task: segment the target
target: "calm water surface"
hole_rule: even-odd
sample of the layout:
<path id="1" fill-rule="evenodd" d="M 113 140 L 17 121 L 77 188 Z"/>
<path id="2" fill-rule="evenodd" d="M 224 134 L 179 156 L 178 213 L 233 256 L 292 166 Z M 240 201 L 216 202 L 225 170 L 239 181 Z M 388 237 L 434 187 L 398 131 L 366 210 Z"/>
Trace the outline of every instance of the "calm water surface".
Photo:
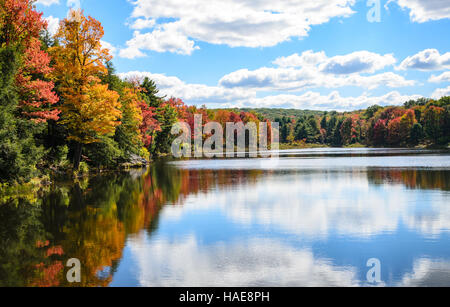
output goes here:
<path id="1" fill-rule="evenodd" d="M 59 183 L 47 189 L 32 193 L 26 190 L 18 197 L 2 197 L 0 207 L 0 285 L 40 286 L 67 285 L 65 262 L 70 258 L 79 258 L 82 265 L 82 286 L 366 286 L 367 259 L 378 258 L 381 262 L 382 286 L 450 286 L 450 152 L 395 149 L 317 149 L 282 151 L 279 160 L 261 159 L 190 160 L 156 163 L 149 170 L 119 174 L 110 174 L 76 182 Z"/>

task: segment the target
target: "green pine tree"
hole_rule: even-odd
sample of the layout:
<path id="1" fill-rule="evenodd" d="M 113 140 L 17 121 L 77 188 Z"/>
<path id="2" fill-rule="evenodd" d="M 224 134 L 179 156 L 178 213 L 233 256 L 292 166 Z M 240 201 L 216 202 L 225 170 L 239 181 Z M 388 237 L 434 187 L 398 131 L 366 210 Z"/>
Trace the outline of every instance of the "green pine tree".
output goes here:
<path id="1" fill-rule="evenodd" d="M 0 182 L 10 182 L 14 181 L 18 182 L 27 181 L 33 176 L 37 174 L 36 165 L 43 155 L 43 150 L 41 146 L 37 147 L 34 138 L 34 134 L 38 133 L 42 126 L 25 119 L 20 118 L 17 113 L 18 97 L 16 89 L 14 85 L 15 76 L 20 59 L 19 52 L 12 47 L 4 47 L 0 49 Z"/>

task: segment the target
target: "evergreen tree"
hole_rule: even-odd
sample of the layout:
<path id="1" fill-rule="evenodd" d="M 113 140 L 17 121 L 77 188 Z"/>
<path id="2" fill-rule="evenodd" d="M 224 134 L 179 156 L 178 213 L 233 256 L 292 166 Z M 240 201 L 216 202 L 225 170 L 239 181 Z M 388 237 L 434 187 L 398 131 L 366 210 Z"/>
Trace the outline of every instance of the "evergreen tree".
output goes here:
<path id="1" fill-rule="evenodd" d="M 156 86 L 156 83 L 152 80 L 151 80 L 147 77 L 145 77 L 145 78 L 141 85 L 142 91 L 144 98 L 148 105 L 148 106 L 156 108 L 160 106 L 164 97 L 159 97 L 158 95 L 159 91 Z"/>
<path id="2" fill-rule="evenodd" d="M 412 126 L 410 134 L 410 138 L 412 145 L 416 145 L 420 142 L 424 135 L 423 128 L 421 124 L 420 123 L 416 123 Z"/>
<path id="3" fill-rule="evenodd" d="M 339 147 L 343 145 L 341 133 L 341 128 L 344 121 L 344 119 L 339 119 L 337 123 L 332 132 L 331 143 L 332 146 Z"/>
<path id="4" fill-rule="evenodd" d="M 327 139 L 326 141 L 328 144 L 332 143 L 332 134 L 335 127 L 337 123 L 337 116 L 334 114 L 333 114 L 330 119 L 328 123 L 327 124 L 327 129 L 326 127 L 327 135 Z"/>
<path id="5" fill-rule="evenodd" d="M 326 114 L 325 114 L 322 119 L 320 125 L 321 129 L 323 129 L 327 130 L 328 127 L 327 118 Z"/>
<path id="6" fill-rule="evenodd" d="M 41 126 L 25 119 L 20 118 L 17 113 L 18 104 L 19 104 L 17 89 L 15 85 L 15 77 L 17 70 L 20 57 L 18 51 L 13 47 L 4 47 L 0 49 L 0 150 L 0 182 L 29 180 L 32 176 L 36 174 L 36 164 L 43 155 L 43 148 L 35 145 L 34 135 Z"/>
<path id="7" fill-rule="evenodd" d="M 308 138 L 308 133 L 306 127 L 304 123 L 299 121 L 296 126 L 295 129 L 295 140 L 296 140 L 300 141 Z"/>
<path id="8" fill-rule="evenodd" d="M 155 133 L 153 145 L 151 149 L 151 153 L 166 153 L 170 152 L 170 147 L 174 138 L 175 137 L 171 134 L 171 130 L 173 126 L 178 120 L 178 113 L 176 108 L 168 103 L 164 103 L 159 106 L 156 110 L 156 118 L 159 123 L 160 127 L 160 131 Z"/>

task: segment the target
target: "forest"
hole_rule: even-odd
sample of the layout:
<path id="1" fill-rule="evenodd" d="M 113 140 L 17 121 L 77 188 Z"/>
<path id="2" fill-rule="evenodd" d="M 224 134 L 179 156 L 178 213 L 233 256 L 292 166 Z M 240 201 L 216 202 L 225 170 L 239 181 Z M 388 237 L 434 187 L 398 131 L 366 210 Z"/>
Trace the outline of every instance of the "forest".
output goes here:
<path id="1" fill-rule="evenodd" d="M 338 147 L 345 146 L 392 147 L 447 147 L 450 140 L 450 97 L 443 97 L 437 100 L 422 98 L 405 102 L 403 106 L 390 106 L 384 107 L 375 105 L 363 110 L 339 113 L 334 111 L 328 112 L 305 113 L 299 116 L 287 115 L 275 118 L 275 121 L 280 123 L 280 142 L 299 145 L 316 144 Z M 269 110 L 261 113 L 269 117 L 273 116 Z"/>
<path id="2" fill-rule="evenodd" d="M 365 110 L 343 113 L 332 112 L 235 109 L 208 109 L 204 107 L 188 106 L 179 98 L 160 96 L 155 82 L 147 78 L 122 80 L 115 73 L 110 50 L 102 47 L 101 40 L 105 32 L 100 22 L 80 11 L 71 11 L 68 17 L 61 21 L 57 33 L 52 37 L 47 30 L 47 22 L 34 6 L 34 0 L 2 0 L 0 6 L 0 185 L 27 182 L 37 177 L 69 174 L 76 177 L 84 175 L 90 172 L 129 166 L 168 153 L 174 137 L 170 132 L 174 122 L 184 121 L 193 126 L 194 114 L 203 114 L 203 125 L 210 121 L 221 122 L 256 122 L 274 120 L 280 122 L 280 138 L 282 143 L 319 144 L 334 146 L 343 146 L 357 144 L 368 146 L 427 146 L 446 145 L 449 141 L 449 97 L 444 97 L 437 101 L 426 99 L 406 102 L 404 106 L 381 107 L 373 106 Z"/>

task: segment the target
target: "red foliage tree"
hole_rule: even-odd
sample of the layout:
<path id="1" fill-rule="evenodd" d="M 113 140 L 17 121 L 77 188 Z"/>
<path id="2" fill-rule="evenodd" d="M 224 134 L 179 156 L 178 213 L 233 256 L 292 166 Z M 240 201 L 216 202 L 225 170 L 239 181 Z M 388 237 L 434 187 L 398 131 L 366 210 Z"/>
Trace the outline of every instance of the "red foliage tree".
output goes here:
<path id="1" fill-rule="evenodd" d="M 402 139 L 401 136 L 402 136 L 401 131 L 401 117 L 397 117 L 389 122 L 388 127 L 388 133 L 387 140 L 390 145 L 399 145 Z"/>
<path id="2" fill-rule="evenodd" d="M 400 122 L 400 137 L 402 142 L 408 142 L 410 139 L 411 131 L 414 124 L 417 123 L 414 110 L 410 109 L 406 111 L 406 113 L 401 117 Z"/>
<path id="3" fill-rule="evenodd" d="M 236 123 L 240 121 L 241 121 L 241 119 L 239 115 L 234 112 L 232 112 L 231 111 L 230 116 L 229 118 L 230 122 Z"/>
<path id="4" fill-rule="evenodd" d="M 22 64 L 16 76 L 16 84 L 18 88 L 20 97 L 20 106 L 22 114 L 37 121 L 45 121 L 49 119 L 58 119 L 59 111 L 51 107 L 58 102 L 58 98 L 53 91 L 54 86 L 53 82 L 46 80 L 47 76 L 51 72 L 49 55 L 41 49 L 40 33 L 47 28 L 47 23 L 42 17 L 42 13 L 36 11 L 34 4 L 35 0 L 4 0 L 0 14 L 1 15 L 0 22 L 1 43 L 5 45 L 13 45 L 23 53 Z"/>
<path id="5" fill-rule="evenodd" d="M 380 145 L 384 144 L 386 139 L 387 133 L 387 120 L 379 119 L 374 126 L 373 131 L 373 141 L 374 145 Z"/>
<path id="6" fill-rule="evenodd" d="M 50 58 L 46 52 L 41 49 L 41 43 L 37 40 L 33 40 L 30 45 L 25 51 L 23 65 L 16 77 L 16 83 L 19 89 L 20 101 L 20 106 L 24 115 L 28 116 L 34 120 L 40 122 L 51 119 L 58 120 L 60 111 L 52 107 L 55 104 L 60 100 L 53 90 L 54 86 L 54 82 L 45 80 L 45 78 L 52 70 L 50 67 Z"/>
<path id="7" fill-rule="evenodd" d="M 145 102 L 141 100 L 139 104 L 142 114 L 142 121 L 140 127 L 141 134 L 144 145 L 148 148 L 152 142 L 153 132 L 161 130 L 159 123 L 156 118 L 155 108 L 148 106 Z"/>
<path id="8" fill-rule="evenodd" d="M 392 120 L 398 117 L 400 117 L 404 115 L 406 111 L 403 109 L 399 107 L 388 107 L 381 113 L 380 117 L 381 119 L 385 119 L 388 121 Z"/>

